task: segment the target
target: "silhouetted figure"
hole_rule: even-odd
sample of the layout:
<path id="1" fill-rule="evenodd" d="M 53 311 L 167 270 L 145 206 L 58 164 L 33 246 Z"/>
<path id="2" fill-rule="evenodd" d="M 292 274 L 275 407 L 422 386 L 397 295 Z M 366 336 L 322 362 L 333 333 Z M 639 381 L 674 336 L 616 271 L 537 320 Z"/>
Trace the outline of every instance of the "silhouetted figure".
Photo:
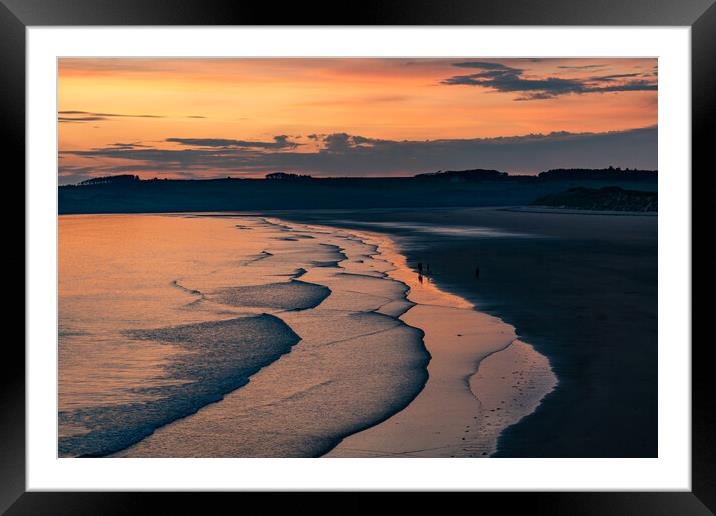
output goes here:
<path id="1" fill-rule="evenodd" d="M 419 262 L 418 265 L 418 273 L 421 277 L 423 270 L 423 266 L 422 262 Z"/>
<path id="2" fill-rule="evenodd" d="M 478 265 L 475 270 L 475 278 L 478 279 L 479 279 L 480 273 L 480 269 Z"/>
<path id="3" fill-rule="evenodd" d="M 431 274 L 431 270 L 429 262 L 427 265 L 427 270 L 426 274 Z"/>

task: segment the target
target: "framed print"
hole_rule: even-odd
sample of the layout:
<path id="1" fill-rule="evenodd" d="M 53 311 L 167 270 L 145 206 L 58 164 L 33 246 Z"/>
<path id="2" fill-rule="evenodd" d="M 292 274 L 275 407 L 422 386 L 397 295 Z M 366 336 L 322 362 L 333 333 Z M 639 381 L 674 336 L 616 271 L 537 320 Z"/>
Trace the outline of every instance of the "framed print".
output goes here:
<path id="1" fill-rule="evenodd" d="M 10 513 L 126 513 L 155 498 L 186 511 L 188 500 L 165 492 L 198 491 L 200 508 L 209 492 L 353 492 L 342 503 L 354 513 L 371 510 L 376 491 L 459 492 L 556 514 L 594 513 L 711 514 L 713 510 L 713 403 L 709 395 L 706 347 L 691 337 L 691 170 L 704 157 L 713 101 L 715 7 L 710 2 L 617 4 L 512 2 L 508 5 L 395 3 L 359 9 L 351 19 L 305 12 L 182 1 L 171 8 L 162 3 L 4 1 L 2 12 L 3 113 L 9 150 L 21 160 L 26 184 L 26 337 L 4 377 L 2 507 Z"/>

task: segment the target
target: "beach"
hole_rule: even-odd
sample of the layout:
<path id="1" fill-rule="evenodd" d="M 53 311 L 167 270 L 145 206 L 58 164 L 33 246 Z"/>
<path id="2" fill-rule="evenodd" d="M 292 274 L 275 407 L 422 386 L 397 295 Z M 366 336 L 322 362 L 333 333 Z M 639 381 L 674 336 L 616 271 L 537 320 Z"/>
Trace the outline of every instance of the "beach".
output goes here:
<path id="1" fill-rule="evenodd" d="M 382 257 L 395 266 L 387 274 L 410 287 L 408 299 L 417 304 L 400 317 L 409 325 L 422 328 L 426 347 L 431 355 L 426 386 L 408 406 L 383 423 L 348 437 L 325 456 L 330 457 L 487 457 L 495 452 L 499 435 L 507 428 L 535 410 L 542 398 L 552 390 L 557 382 L 547 359 L 529 345 L 517 340 L 514 328 L 495 317 L 476 311 L 474 306 L 461 297 L 446 292 L 434 285 L 429 275 L 416 275 L 399 252 L 392 240 L 371 235 L 367 237 L 379 242 Z"/>
<path id="2" fill-rule="evenodd" d="M 534 412 L 501 433 L 495 457 L 657 457 L 657 217 L 652 215 L 618 214 L 536 209 L 453 208 L 428 210 L 376 210 L 281 213 L 284 218 L 306 221 L 330 220 L 333 225 L 388 233 L 414 268 L 420 262 L 430 265 L 435 284 L 472 302 L 480 312 L 494 315 L 515 328 L 518 336 L 548 358 L 559 383 Z M 475 279 L 475 267 L 480 266 L 480 280 Z"/>
<path id="3" fill-rule="evenodd" d="M 149 248 L 128 246 L 130 255 L 101 266 L 94 281 L 78 281 L 77 274 L 90 274 L 68 244 L 61 261 L 69 281 L 84 288 L 61 287 L 60 455 L 65 456 L 168 457 L 398 457 L 485 457 L 495 453 L 500 432 L 534 410 L 557 383 L 546 358 L 516 338 L 514 328 L 497 318 L 477 311 L 466 299 L 440 289 L 428 276 L 415 273 L 391 238 L 376 232 L 348 231 L 329 226 L 298 224 L 268 217 L 224 215 L 180 214 L 83 217 L 66 218 L 62 234 L 109 242 L 128 227 L 152 225 L 156 239 Z M 155 268 L 123 271 L 106 268 L 117 263 L 145 263 L 137 258 L 148 251 L 156 259 L 169 249 L 175 262 L 160 272 Z M 114 316 L 104 321 L 97 312 L 111 308 Z M 104 263 L 101 244 L 93 263 Z M 195 245 L 200 245 L 205 259 L 197 261 Z M 139 293 L 131 286 L 140 279 L 144 292 Z M 192 237 L 184 244 L 177 231 Z"/>
<path id="4" fill-rule="evenodd" d="M 60 261 L 66 283 L 60 285 L 60 456 L 171 457 L 335 457 L 652 456 L 656 454 L 656 217 L 507 209 L 439 209 L 288 212 L 217 214 L 63 216 L 60 236 L 68 241 Z M 95 256 L 78 258 L 70 241 L 94 241 Z M 124 256 L 104 256 L 118 238 L 126 240 Z"/>

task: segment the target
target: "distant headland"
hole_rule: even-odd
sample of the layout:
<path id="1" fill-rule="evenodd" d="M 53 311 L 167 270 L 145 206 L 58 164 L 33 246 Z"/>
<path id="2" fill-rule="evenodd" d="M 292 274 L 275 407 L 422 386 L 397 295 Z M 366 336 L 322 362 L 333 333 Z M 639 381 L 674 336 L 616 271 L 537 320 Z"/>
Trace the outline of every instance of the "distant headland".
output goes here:
<path id="1" fill-rule="evenodd" d="M 117 175 L 93 178 L 74 185 L 60 186 L 58 193 L 59 213 L 114 213 L 307 209 L 433 207 L 462 206 L 498 206 L 534 204 L 537 200 L 578 187 L 597 189 L 612 187 L 639 192 L 656 192 L 658 179 L 657 170 L 625 169 L 611 167 L 603 169 L 553 169 L 534 175 L 516 175 L 496 170 L 478 169 L 424 173 L 406 177 L 318 177 L 288 172 L 272 172 L 263 178 L 177 179 L 141 179 L 135 175 Z"/>

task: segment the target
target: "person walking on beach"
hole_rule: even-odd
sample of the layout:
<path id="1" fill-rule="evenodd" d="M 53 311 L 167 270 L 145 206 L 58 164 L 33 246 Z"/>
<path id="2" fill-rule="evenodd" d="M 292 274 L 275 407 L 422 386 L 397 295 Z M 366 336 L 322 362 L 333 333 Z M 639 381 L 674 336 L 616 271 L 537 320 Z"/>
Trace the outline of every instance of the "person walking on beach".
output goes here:
<path id="1" fill-rule="evenodd" d="M 423 266 L 422 262 L 419 262 L 417 266 L 418 268 L 418 273 L 421 277 L 422 275 L 423 270 Z"/>

